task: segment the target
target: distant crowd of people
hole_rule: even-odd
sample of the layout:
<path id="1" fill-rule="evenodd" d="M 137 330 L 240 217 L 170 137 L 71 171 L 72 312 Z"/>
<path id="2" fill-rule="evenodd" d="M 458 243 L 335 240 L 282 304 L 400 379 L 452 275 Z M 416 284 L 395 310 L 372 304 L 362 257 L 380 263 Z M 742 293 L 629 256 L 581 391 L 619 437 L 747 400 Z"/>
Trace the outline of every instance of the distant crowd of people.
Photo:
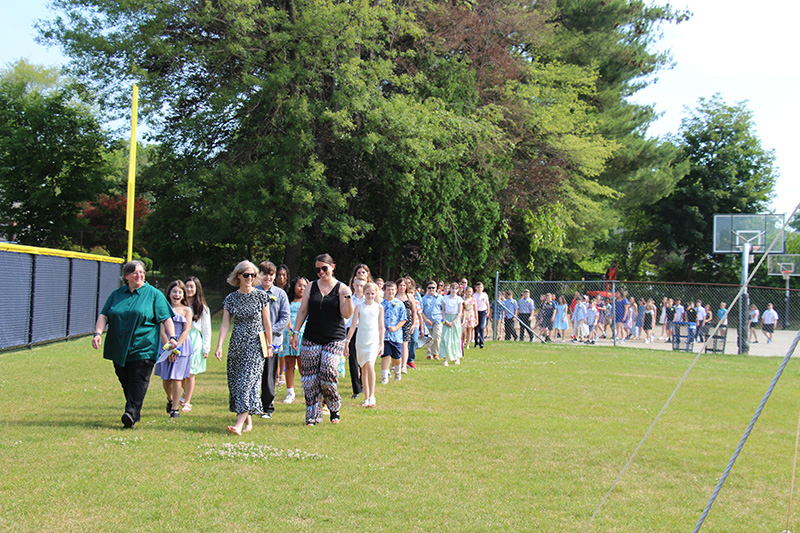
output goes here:
<path id="1" fill-rule="evenodd" d="M 536 336 L 546 342 L 578 342 L 593 344 L 600 338 L 613 338 L 622 344 L 631 339 L 642 340 L 647 344 L 659 341 L 671 342 L 675 323 L 685 323 L 694 325 L 689 329 L 692 340 L 705 341 L 713 327 L 719 322 L 722 328 L 728 326 L 728 310 L 726 302 L 721 302 L 715 313 L 710 304 L 705 304 L 700 300 L 690 301 L 685 304 L 679 299 L 664 297 L 659 308 L 651 297 L 647 299 L 630 297 L 617 290 L 612 298 L 604 294 L 586 295 L 576 291 L 568 302 L 566 296 L 547 293 L 540 295 L 538 306 L 532 298 L 529 289 L 524 289 L 518 301 L 511 290 L 498 293 L 496 301 L 492 303 L 492 316 L 498 328 L 498 336 L 507 340 L 525 340 L 526 333 L 529 341 Z M 758 343 L 759 324 L 768 344 L 772 342 L 779 316 L 770 302 L 762 316 L 754 304 L 750 306 L 750 341 Z M 660 328 L 660 334 L 656 338 L 656 333 Z"/>

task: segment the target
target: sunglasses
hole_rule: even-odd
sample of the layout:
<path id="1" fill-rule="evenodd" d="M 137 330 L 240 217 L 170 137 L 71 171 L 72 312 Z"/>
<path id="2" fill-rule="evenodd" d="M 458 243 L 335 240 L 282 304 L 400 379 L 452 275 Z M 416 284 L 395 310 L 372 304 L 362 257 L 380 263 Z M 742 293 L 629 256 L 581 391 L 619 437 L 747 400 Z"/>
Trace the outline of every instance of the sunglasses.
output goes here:
<path id="1" fill-rule="evenodd" d="M 429 290 L 433 290 L 437 288 L 434 286 L 428 286 L 427 289 Z"/>
<path id="2" fill-rule="evenodd" d="M 256 278 L 258 274 L 254 273 L 243 273 L 241 274 L 243 278 Z"/>
<path id="3" fill-rule="evenodd" d="M 323 272 L 327 272 L 329 269 L 330 268 L 326 265 L 322 265 L 324 266 L 316 267 L 316 272 L 318 273 Z"/>

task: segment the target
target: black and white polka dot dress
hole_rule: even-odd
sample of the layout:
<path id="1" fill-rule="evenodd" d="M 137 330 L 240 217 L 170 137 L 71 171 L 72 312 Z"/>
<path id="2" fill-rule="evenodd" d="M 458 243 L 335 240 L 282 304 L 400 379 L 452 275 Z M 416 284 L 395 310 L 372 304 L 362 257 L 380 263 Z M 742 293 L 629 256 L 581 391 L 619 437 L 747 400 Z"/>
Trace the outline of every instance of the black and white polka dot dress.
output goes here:
<path id="1" fill-rule="evenodd" d="M 236 291 L 226 297 L 223 304 L 225 310 L 229 312 L 234 322 L 228 350 L 227 369 L 230 411 L 238 414 L 249 413 L 259 415 L 264 413 L 260 396 L 264 360 L 258 334 L 263 331 L 262 310 L 269 305 L 268 294 L 264 291 L 254 290 L 247 294 Z"/>

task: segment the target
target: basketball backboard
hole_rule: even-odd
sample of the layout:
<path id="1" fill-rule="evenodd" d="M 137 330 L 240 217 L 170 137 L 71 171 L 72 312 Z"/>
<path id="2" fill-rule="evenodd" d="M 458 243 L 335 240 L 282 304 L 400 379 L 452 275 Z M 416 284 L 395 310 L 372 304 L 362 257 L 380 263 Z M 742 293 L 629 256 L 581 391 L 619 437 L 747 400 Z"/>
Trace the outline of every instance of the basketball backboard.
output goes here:
<path id="1" fill-rule="evenodd" d="M 800 276 L 800 254 L 780 254 L 776 255 L 770 255 L 768 259 L 768 274 L 774 276 L 780 276 L 784 275 L 795 276 Z"/>
<path id="2" fill-rule="evenodd" d="M 785 214 L 716 214 L 714 218 L 714 230 L 713 253 L 729 254 L 741 253 L 745 243 L 751 244 L 751 253 L 764 253 L 777 235 L 778 239 L 770 254 L 785 254 L 785 246 L 783 229 L 785 218 Z"/>

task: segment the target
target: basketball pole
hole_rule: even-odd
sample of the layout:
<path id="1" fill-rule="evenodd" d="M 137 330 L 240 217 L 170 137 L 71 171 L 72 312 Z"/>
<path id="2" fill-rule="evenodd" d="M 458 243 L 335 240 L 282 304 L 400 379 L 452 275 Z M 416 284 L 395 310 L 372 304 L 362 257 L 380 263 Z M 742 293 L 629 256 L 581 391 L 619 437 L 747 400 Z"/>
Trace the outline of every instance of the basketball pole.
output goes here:
<path id="1" fill-rule="evenodd" d="M 749 354 L 749 296 L 747 286 L 749 275 L 749 261 L 751 246 L 750 242 L 744 242 L 742 250 L 742 261 L 741 278 L 742 294 L 739 303 L 738 345 L 738 353 L 741 355 Z"/>
<path id="2" fill-rule="evenodd" d="M 784 325 L 784 329 L 787 330 L 789 329 L 790 306 L 790 283 L 791 275 L 788 273 L 784 275 L 785 283 L 785 302 Z"/>

